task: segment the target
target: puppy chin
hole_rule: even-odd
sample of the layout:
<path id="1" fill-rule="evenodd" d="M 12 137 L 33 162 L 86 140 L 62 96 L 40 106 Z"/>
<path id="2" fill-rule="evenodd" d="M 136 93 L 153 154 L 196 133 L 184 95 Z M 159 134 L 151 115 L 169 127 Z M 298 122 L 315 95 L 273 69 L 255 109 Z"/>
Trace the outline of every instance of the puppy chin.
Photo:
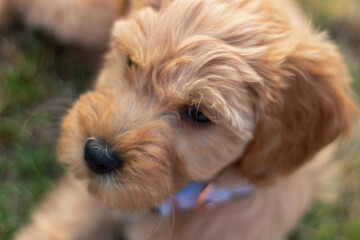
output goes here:
<path id="1" fill-rule="evenodd" d="M 98 175 L 90 171 L 85 165 L 81 166 L 73 164 L 75 165 L 69 165 L 67 170 L 75 176 L 79 180 L 86 185 L 89 192 L 99 199 L 109 207 L 115 209 L 128 212 L 133 212 L 150 209 L 160 205 L 172 194 L 178 189 L 174 187 L 171 176 L 162 175 L 161 173 L 153 173 L 154 177 L 148 178 L 146 181 L 143 177 L 131 176 L 123 176 L 127 174 L 119 172 L 106 175 Z"/>
<path id="2" fill-rule="evenodd" d="M 73 164 L 69 165 L 67 170 L 73 174 L 86 185 L 90 193 L 99 199 L 109 207 L 115 209 L 128 212 L 133 212 L 151 209 L 161 204 L 181 186 L 175 187 L 173 183 L 173 177 L 167 172 L 159 170 L 158 172 L 154 166 L 153 173 L 146 172 L 148 173 L 141 172 L 141 168 L 138 175 L 134 170 L 132 172 L 126 169 L 122 171 L 120 170 L 109 174 L 101 175 L 92 172 L 86 165 L 76 162 Z"/>
<path id="3" fill-rule="evenodd" d="M 117 180 L 98 177 L 87 179 L 88 188 L 89 192 L 93 194 L 97 197 L 109 207 L 112 208 L 123 211 L 132 212 L 147 210 L 157 206 L 163 203 L 167 197 L 169 197 L 174 191 L 171 181 L 164 179 L 164 184 L 159 186 L 159 183 L 146 183 L 138 184 L 133 180 L 124 179 L 122 183 L 114 182 Z"/>

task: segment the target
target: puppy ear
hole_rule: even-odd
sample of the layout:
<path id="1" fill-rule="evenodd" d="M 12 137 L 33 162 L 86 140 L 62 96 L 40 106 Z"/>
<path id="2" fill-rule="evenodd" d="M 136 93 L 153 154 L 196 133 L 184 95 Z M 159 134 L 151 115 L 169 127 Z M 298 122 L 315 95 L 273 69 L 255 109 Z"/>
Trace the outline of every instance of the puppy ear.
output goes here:
<path id="1" fill-rule="evenodd" d="M 349 97 L 349 79 L 341 58 L 335 46 L 318 37 L 317 38 L 307 39 L 298 44 L 285 56 L 283 62 L 280 66 L 281 70 L 281 84 L 275 85 L 273 80 L 268 80 L 269 89 L 278 96 L 277 100 L 265 100 L 264 106 L 261 113 L 253 141 L 249 145 L 237 165 L 241 173 L 253 181 L 258 182 L 270 179 L 277 175 L 290 173 L 307 161 L 318 151 L 332 141 L 341 134 L 350 132 L 356 111 L 355 105 Z"/>

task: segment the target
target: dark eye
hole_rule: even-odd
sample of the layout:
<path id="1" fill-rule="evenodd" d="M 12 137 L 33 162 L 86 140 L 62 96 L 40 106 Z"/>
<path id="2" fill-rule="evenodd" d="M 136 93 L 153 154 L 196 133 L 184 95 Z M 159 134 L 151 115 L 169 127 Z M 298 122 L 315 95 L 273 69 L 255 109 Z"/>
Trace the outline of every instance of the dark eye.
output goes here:
<path id="1" fill-rule="evenodd" d="M 210 120 L 197 108 L 193 106 L 191 106 L 186 109 L 186 115 L 189 120 L 195 123 L 199 124 L 203 124 L 210 123 Z"/>
<path id="2" fill-rule="evenodd" d="M 127 64 L 130 68 L 133 64 L 133 61 L 131 59 L 129 55 L 127 58 Z"/>

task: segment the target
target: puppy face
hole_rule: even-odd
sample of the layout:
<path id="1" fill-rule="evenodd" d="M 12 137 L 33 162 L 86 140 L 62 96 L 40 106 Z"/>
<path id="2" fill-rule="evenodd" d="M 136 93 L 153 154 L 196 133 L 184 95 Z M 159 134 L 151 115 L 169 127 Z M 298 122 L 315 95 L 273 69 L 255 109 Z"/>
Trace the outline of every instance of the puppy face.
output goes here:
<path id="1" fill-rule="evenodd" d="M 314 46 L 305 46 L 302 41 L 309 40 L 319 45 L 324 53 L 336 57 L 334 64 L 342 67 L 341 62 L 332 47 L 306 32 L 301 40 L 287 23 L 286 18 L 271 7 L 259 1 L 232 1 L 175 1 L 156 11 L 150 8 L 140 10 L 126 20 L 119 20 L 114 27 L 111 48 L 94 90 L 80 97 L 64 120 L 59 145 L 59 157 L 77 176 L 86 180 L 91 190 L 111 206 L 126 210 L 142 209 L 156 206 L 190 180 L 211 180 L 225 168 L 231 166 L 237 168 L 241 174 L 254 179 L 282 172 L 281 166 L 286 166 L 283 172 L 293 170 L 346 129 L 350 117 L 347 109 L 351 102 L 343 91 L 344 82 L 323 80 L 335 75 L 344 78 L 342 70 L 336 71 L 313 72 L 308 64 L 328 64 L 322 62 L 326 57 L 315 60 L 310 55 L 311 62 L 306 60 L 307 54 L 301 55 L 297 50 L 305 51 Z M 90 139 L 95 139 L 112 152 L 120 164 L 105 173 L 96 173 L 86 164 L 84 149 Z M 294 163 L 284 163 L 283 155 L 288 155 Z M 319 130 L 320 123 L 328 128 L 326 134 Z M 284 136 L 299 133 L 295 141 Z M 315 121 L 308 129 L 298 129 L 307 125 L 308 121 Z M 301 93 L 294 93 L 294 83 Z M 333 111 L 327 104 L 340 108 Z M 294 156 L 286 150 L 297 150 Z M 297 98 L 293 105 L 292 97 Z M 343 112 L 345 117 L 338 117 Z M 316 82 L 312 86 L 313 77 Z M 321 88 L 322 92 L 315 90 Z"/>

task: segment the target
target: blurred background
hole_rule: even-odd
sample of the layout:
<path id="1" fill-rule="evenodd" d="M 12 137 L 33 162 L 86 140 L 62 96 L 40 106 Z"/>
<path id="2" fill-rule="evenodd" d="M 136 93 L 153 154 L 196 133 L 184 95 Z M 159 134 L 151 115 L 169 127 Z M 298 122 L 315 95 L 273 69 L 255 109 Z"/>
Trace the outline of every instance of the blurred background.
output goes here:
<path id="1" fill-rule="evenodd" d="M 71 46 L 63 46 L 50 36 L 38 31 L 30 31 L 19 24 L 0 35 L 0 240 L 10 240 L 15 231 L 27 221 L 32 210 L 51 187 L 64 170 L 60 164 L 56 162 L 55 150 L 58 131 L 61 119 L 78 95 L 90 87 L 96 75 L 101 59 L 101 53 L 81 50 Z M 338 159 L 341 169 L 338 181 L 339 185 L 339 195 L 330 201 L 319 200 L 314 203 L 309 213 L 304 217 L 302 223 L 292 232 L 290 240 L 360 240 L 360 136 L 357 129 L 350 144 L 350 146 L 342 147 L 338 154 Z M 298 0 L 319 30 L 327 30 L 329 34 L 337 43 L 345 56 L 349 71 L 353 78 L 353 88 L 358 100 L 360 95 L 360 0 Z"/>

